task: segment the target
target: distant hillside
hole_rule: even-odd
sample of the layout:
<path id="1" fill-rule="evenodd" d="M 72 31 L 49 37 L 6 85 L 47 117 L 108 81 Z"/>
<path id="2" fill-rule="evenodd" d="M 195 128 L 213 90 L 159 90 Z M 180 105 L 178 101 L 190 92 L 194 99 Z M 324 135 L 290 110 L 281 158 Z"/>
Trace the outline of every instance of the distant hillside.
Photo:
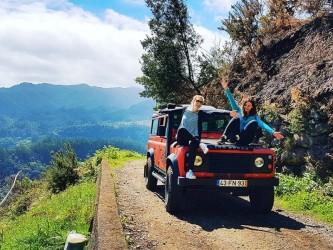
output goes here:
<path id="1" fill-rule="evenodd" d="M 12 147 L 23 141 L 37 141 L 49 136 L 57 136 L 60 138 L 71 138 L 80 136 L 82 137 L 111 139 L 110 135 L 122 138 L 136 139 L 141 143 L 145 143 L 148 125 L 142 126 L 137 125 L 137 121 L 148 121 L 153 111 L 154 103 L 153 99 L 142 98 L 139 94 L 142 90 L 138 88 L 108 88 L 92 87 L 85 84 L 65 86 L 59 85 L 54 85 L 45 83 L 41 84 L 22 83 L 9 88 L 0 88 L 0 147 Z M 118 135 L 119 125 L 113 126 L 112 123 L 127 122 L 125 131 Z M 108 123 L 108 130 L 102 124 Z"/>
<path id="2" fill-rule="evenodd" d="M 153 104 L 152 100 L 140 97 L 139 92 L 143 90 L 136 88 L 102 88 L 89 86 L 85 84 L 65 86 L 61 85 L 21 83 L 21 84 L 8 88 L 0 88 L 0 114 L 7 115 L 12 117 L 19 116 L 30 117 L 38 114 L 42 115 L 54 113 L 55 114 L 73 110 L 95 111 L 99 110 L 111 113 L 116 110 L 120 110 L 124 111 L 130 109 L 132 105 L 148 102 L 152 108 Z M 144 115 L 146 110 L 142 110 Z"/>

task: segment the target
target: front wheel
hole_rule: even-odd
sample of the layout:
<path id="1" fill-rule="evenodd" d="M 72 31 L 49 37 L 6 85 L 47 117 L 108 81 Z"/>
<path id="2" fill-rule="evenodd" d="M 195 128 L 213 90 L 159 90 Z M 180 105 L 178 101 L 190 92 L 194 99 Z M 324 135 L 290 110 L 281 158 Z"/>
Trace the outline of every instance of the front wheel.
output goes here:
<path id="1" fill-rule="evenodd" d="M 157 179 L 152 175 L 153 171 L 153 169 L 151 157 L 148 157 L 147 160 L 147 162 L 144 168 L 144 170 L 145 184 L 147 189 L 152 191 L 156 189 L 157 183 Z"/>
<path id="2" fill-rule="evenodd" d="M 251 190 L 249 195 L 251 206 L 258 212 L 263 213 L 267 213 L 271 211 L 273 206 L 274 200 L 274 187 L 256 187 L 252 190 Z"/>
<path id="3" fill-rule="evenodd" d="M 165 203 L 166 211 L 170 213 L 175 213 L 179 211 L 181 207 L 181 203 L 183 194 L 183 188 L 177 185 L 177 180 L 178 176 L 173 171 L 171 166 L 168 166 L 167 172 L 167 176 L 165 186 Z"/>

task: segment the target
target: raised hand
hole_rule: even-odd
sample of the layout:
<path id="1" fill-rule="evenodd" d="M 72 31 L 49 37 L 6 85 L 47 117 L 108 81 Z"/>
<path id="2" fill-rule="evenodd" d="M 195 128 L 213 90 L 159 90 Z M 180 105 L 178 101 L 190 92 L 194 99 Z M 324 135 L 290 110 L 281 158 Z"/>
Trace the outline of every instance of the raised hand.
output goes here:
<path id="1" fill-rule="evenodd" d="M 227 79 L 223 77 L 220 82 L 223 88 L 224 89 L 228 89 L 228 87 L 229 83 Z"/>

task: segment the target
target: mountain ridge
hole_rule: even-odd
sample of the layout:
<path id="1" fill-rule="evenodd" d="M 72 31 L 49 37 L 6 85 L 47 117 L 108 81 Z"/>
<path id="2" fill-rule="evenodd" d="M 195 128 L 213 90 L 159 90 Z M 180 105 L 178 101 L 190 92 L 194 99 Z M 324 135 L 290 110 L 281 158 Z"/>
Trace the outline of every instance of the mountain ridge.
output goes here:
<path id="1" fill-rule="evenodd" d="M 35 84 L 25 82 L 8 88 L 0 88 L 0 113 L 6 112 L 6 110 L 11 109 L 18 112 L 25 107 L 31 109 L 36 109 L 37 106 L 41 104 L 50 109 L 59 108 L 68 108 L 83 107 L 91 110 L 100 106 L 111 108 L 118 107 L 127 109 L 127 108 L 144 100 L 139 94 L 142 90 L 134 87 L 126 88 L 103 88 L 90 86 L 86 84 L 74 85 L 56 85 L 47 83 Z M 123 98 L 129 96 L 131 98 Z M 31 99 L 32 94 L 34 98 Z M 77 96 L 80 98 L 75 98 Z"/>
<path id="2" fill-rule="evenodd" d="M 25 140 L 34 142 L 51 135 L 54 135 L 56 131 L 64 131 L 59 138 L 64 138 L 68 137 L 73 138 L 80 136 L 76 128 L 87 128 L 81 134 L 89 134 L 89 138 L 103 138 L 110 139 L 110 136 L 117 136 L 118 131 L 122 135 L 121 137 L 130 139 L 134 138 L 143 143 L 146 137 L 142 135 L 143 131 L 148 131 L 148 126 L 137 126 L 136 121 L 149 121 L 153 112 L 154 100 L 140 97 L 141 89 L 133 87 L 129 88 L 109 88 L 93 87 L 86 84 L 74 85 L 55 85 L 47 83 L 40 84 L 22 83 L 9 88 L 0 88 L 0 146 L 7 148 L 12 147 Z M 126 133 L 121 131 L 111 125 L 118 122 L 128 122 L 133 123 Z M 103 123 L 111 124 L 106 129 L 99 125 Z M 95 129 L 88 131 L 91 126 Z M 104 131 L 102 135 L 99 130 Z"/>

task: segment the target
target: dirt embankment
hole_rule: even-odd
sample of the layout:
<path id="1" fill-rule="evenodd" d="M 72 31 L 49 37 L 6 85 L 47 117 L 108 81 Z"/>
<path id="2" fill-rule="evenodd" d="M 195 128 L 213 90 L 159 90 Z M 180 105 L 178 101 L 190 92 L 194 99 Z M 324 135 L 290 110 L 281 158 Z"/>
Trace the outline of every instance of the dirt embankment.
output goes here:
<path id="1" fill-rule="evenodd" d="M 333 13 L 326 13 L 325 15 L 309 20 L 301 26 L 283 34 L 277 35 L 269 41 L 265 41 L 264 44 L 257 53 L 256 62 L 251 64 L 255 67 L 247 70 L 242 66 L 244 62 L 240 61 L 234 65 L 234 71 L 231 77 L 235 89 L 236 100 L 240 101 L 245 96 L 252 96 L 257 102 L 259 111 L 266 107 L 266 115 L 261 116 L 271 127 L 282 132 L 286 138 L 279 145 L 272 141 L 272 137 L 267 137 L 263 140 L 271 147 L 278 147 L 278 170 L 300 174 L 304 169 L 316 171 L 317 176 L 326 182 L 333 173 L 333 115 L 332 111 L 333 101 Z M 269 109 L 268 103 L 272 104 Z M 277 116 L 272 115 L 275 111 Z"/>
<path id="2" fill-rule="evenodd" d="M 124 228 L 124 232 L 130 245 L 128 249 L 177 249 L 181 250 L 196 249 L 309 249 L 333 249 L 333 228 L 329 226 L 314 221 L 304 216 L 294 214 L 274 208 L 271 213 L 263 215 L 255 213 L 247 200 L 222 194 L 217 192 L 194 190 L 186 192 L 182 212 L 175 216 L 168 214 L 164 207 L 164 185 L 159 185 L 156 192 L 150 192 L 145 188 L 143 174 L 144 161 L 136 161 L 128 164 L 123 168 L 117 170 L 115 178 L 117 182 L 118 192 L 117 201 Z"/>

